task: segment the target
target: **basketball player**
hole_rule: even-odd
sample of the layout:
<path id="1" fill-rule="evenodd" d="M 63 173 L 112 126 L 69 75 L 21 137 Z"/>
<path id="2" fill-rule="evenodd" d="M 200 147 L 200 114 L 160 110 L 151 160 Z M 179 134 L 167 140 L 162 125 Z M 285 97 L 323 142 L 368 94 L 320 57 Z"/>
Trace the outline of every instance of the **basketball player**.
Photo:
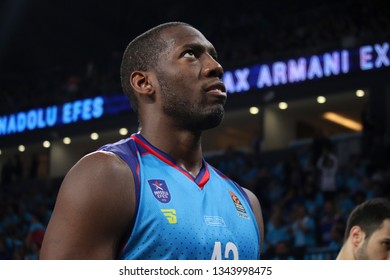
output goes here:
<path id="1" fill-rule="evenodd" d="M 196 29 L 185 23 L 172 22 L 160 25 L 142 34 L 129 44 L 124 54 L 121 69 L 122 86 L 139 118 L 139 132 L 114 144 L 109 144 L 81 159 L 66 175 L 59 192 L 54 211 L 46 232 L 40 255 L 42 259 L 258 259 L 263 238 L 263 219 L 259 201 L 252 192 L 242 188 L 208 164 L 202 157 L 201 137 L 202 131 L 219 125 L 223 118 L 227 90 L 221 80 L 223 69 L 216 59 L 217 55 L 213 45 Z"/>
<path id="2" fill-rule="evenodd" d="M 383 198 L 373 198 L 375 199 L 368 200 L 357 206 L 351 213 L 347 221 L 343 247 L 341 249 L 337 258 L 339 260 L 390 260 L 390 201 Z"/>

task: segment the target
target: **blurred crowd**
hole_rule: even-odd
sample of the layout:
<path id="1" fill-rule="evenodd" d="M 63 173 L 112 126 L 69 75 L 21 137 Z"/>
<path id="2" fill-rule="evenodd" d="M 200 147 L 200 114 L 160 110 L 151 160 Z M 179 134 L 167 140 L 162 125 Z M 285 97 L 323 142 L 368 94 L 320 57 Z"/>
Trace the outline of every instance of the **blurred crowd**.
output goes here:
<path id="1" fill-rule="evenodd" d="M 48 182 L 47 179 L 15 179 L 8 183 L 2 183 L 0 186 L 0 260 L 6 260 L 37 259 L 42 242 L 46 226 L 50 217 L 58 189 Z"/>
<path id="2" fill-rule="evenodd" d="M 318 142 L 313 139 L 311 143 L 281 151 L 277 154 L 266 154 L 246 153 L 230 148 L 226 150 L 224 154 L 209 159 L 214 166 L 218 168 L 228 176 L 254 192 L 262 205 L 265 224 L 265 239 L 263 251 L 263 259 L 335 259 L 343 241 L 346 220 L 352 209 L 361 202 L 374 197 L 390 197 L 390 182 L 389 147 L 381 149 L 382 158 L 378 158 L 372 153 L 362 153 L 350 154 L 345 162 L 340 161 L 336 147 L 338 142 L 325 138 Z"/>
<path id="3" fill-rule="evenodd" d="M 350 154 L 348 160 L 343 163 L 335 147 L 338 143 L 330 139 L 325 138 L 320 141 L 315 139 L 310 143 L 271 153 L 246 152 L 230 147 L 221 153 L 206 157 L 207 161 L 240 184 L 252 190 L 257 196 L 262 206 L 265 224 L 265 239 L 262 259 L 334 259 L 342 245 L 346 219 L 353 207 L 365 200 L 375 197 L 390 197 L 390 179 L 389 148 L 384 147 L 380 152 L 383 156 L 379 158 L 373 154 Z M 18 177 L 16 169 L 10 169 L 12 176 L 0 184 L 0 259 L 37 259 L 45 229 L 50 217 L 62 178 L 51 179 L 40 176 Z"/>

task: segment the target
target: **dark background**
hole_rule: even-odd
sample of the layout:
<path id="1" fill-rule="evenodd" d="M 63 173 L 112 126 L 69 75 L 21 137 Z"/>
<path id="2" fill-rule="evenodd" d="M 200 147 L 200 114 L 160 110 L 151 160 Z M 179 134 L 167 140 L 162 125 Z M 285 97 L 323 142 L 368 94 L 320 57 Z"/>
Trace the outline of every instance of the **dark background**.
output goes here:
<path id="1" fill-rule="evenodd" d="M 7 78 L 19 83 L 28 79 L 50 79 L 50 75 L 59 71 L 72 72 L 83 71 L 89 61 L 93 60 L 102 67 L 107 66 L 109 60 L 116 51 L 121 55 L 127 44 L 134 36 L 157 24 L 175 20 L 188 22 L 201 30 L 221 51 L 222 62 L 227 66 L 243 63 L 238 59 L 249 54 L 232 54 L 235 50 L 256 53 L 255 57 L 270 57 L 286 56 L 293 50 L 303 52 L 308 49 L 329 48 L 331 44 L 340 46 L 340 41 L 347 36 L 352 35 L 360 39 L 369 40 L 372 34 L 379 35 L 387 30 L 389 13 L 384 0 L 362 1 L 343 0 L 339 1 L 304 1 L 300 0 L 284 1 L 200 1 L 193 2 L 181 1 L 137 1 L 115 0 L 111 1 L 93 0 L 76 1 L 72 0 L 3 0 L 0 4 L 0 74 L 3 83 Z"/>

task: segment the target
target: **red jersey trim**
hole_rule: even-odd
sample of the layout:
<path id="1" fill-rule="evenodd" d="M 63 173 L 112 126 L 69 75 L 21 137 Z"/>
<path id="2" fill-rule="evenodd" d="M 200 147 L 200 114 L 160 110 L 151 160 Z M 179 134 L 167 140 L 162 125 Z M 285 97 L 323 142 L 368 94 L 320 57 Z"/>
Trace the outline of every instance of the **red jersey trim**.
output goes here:
<path id="1" fill-rule="evenodd" d="M 201 170 L 198 177 L 194 178 L 190 173 L 179 166 L 160 151 L 159 151 L 148 143 L 143 140 L 139 135 L 134 134 L 129 137 L 132 139 L 138 144 L 140 145 L 150 153 L 165 163 L 179 171 L 187 177 L 198 185 L 200 189 L 203 189 L 205 185 L 209 180 L 210 176 L 210 172 L 209 171 L 208 166 L 204 161 L 204 172 Z M 204 173 L 203 175 L 200 173 Z"/>

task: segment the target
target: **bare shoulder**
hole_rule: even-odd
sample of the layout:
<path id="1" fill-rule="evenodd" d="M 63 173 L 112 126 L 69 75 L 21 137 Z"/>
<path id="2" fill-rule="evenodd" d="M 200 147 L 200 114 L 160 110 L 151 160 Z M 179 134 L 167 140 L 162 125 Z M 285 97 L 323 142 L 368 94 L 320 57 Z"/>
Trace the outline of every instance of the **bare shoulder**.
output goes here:
<path id="1" fill-rule="evenodd" d="M 130 169 L 126 163 L 116 155 L 114 153 L 98 151 L 88 154 L 81 159 L 73 166 L 65 177 L 61 186 L 60 195 L 66 195 L 68 192 L 76 194 L 76 192 L 81 199 L 87 198 L 82 196 L 84 194 L 95 199 L 90 200 L 91 203 L 99 203 L 101 197 L 107 205 L 111 202 L 108 198 L 115 198 L 117 204 L 116 197 L 117 195 L 119 199 L 123 194 L 123 192 L 129 192 L 134 188 L 133 181 L 133 177 Z M 74 200 L 74 196 L 72 195 L 72 200 Z"/>
<path id="2" fill-rule="evenodd" d="M 121 181 L 122 176 L 132 176 L 132 172 L 129 172 L 130 168 L 128 166 L 120 157 L 115 154 L 111 152 L 97 151 L 92 153 L 88 154 L 79 160 L 69 171 L 64 180 L 64 184 L 68 180 L 77 179 L 100 180 L 104 179 Z"/>
<path id="3" fill-rule="evenodd" d="M 117 250 L 118 243 L 125 233 L 133 216 L 135 203 L 134 182 L 132 172 L 125 162 L 113 153 L 98 151 L 85 156 L 76 163 L 69 171 L 63 181 L 58 194 L 54 210 L 45 235 L 40 257 L 51 259 L 107 259 L 114 258 Z"/>
<path id="4" fill-rule="evenodd" d="M 260 234 L 260 249 L 262 248 L 262 244 L 264 239 L 264 224 L 262 211 L 260 203 L 256 195 L 251 191 L 245 188 L 243 188 L 249 199 L 252 207 L 252 209 L 256 218 L 256 219 Z"/>

